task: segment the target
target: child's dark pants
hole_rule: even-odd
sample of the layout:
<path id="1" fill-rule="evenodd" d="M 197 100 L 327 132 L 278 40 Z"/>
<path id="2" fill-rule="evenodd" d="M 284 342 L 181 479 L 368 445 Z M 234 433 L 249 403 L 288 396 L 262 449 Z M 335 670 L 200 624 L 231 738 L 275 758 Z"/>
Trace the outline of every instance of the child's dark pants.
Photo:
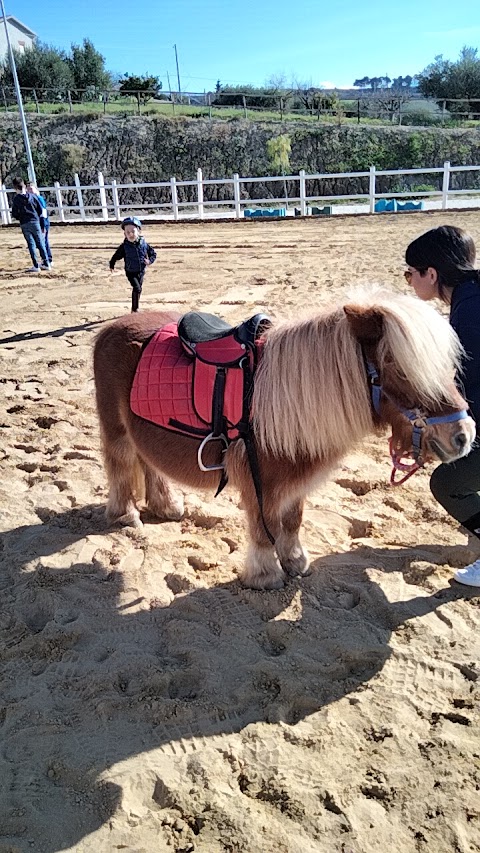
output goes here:
<path id="1" fill-rule="evenodd" d="M 132 312 L 138 311 L 144 276 L 145 274 L 145 270 L 137 272 L 132 272 L 126 271 L 126 275 L 132 288 Z"/>

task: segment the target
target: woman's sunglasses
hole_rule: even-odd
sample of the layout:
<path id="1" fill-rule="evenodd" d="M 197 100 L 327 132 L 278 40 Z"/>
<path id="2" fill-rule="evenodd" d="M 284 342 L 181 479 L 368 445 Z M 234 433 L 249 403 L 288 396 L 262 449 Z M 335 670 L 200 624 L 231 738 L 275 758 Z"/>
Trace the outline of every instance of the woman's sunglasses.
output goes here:
<path id="1" fill-rule="evenodd" d="M 418 272 L 422 277 L 426 272 L 428 268 L 415 268 L 413 271 L 409 270 L 405 270 L 403 274 L 406 281 L 410 284 L 414 272 Z"/>

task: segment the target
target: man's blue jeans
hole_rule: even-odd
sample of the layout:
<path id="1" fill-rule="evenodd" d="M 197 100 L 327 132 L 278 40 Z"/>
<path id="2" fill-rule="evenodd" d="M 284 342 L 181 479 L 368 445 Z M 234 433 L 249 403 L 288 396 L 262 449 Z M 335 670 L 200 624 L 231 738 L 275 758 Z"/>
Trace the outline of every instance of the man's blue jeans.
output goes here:
<path id="1" fill-rule="evenodd" d="M 39 220 L 21 224 L 21 228 L 29 250 L 33 266 L 38 267 L 38 262 L 36 254 L 36 249 L 38 249 L 41 257 L 44 264 L 48 265 L 49 261 L 47 256 L 43 234 L 41 230 Z"/>

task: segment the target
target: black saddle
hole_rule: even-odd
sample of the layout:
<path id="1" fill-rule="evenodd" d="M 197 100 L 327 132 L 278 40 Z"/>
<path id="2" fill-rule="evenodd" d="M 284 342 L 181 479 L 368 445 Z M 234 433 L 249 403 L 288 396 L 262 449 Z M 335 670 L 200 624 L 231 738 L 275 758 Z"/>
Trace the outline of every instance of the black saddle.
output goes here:
<path id="1" fill-rule="evenodd" d="M 260 312 L 236 326 L 232 326 L 217 316 L 202 312 L 188 312 L 179 319 L 178 326 L 178 334 L 183 344 L 190 350 L 194 352 L 197 344 L 211 342 L 232 336 L 237 342 L 246 346 L 252 346 L 263 331 L 271 325 L 270 317 Z"/>

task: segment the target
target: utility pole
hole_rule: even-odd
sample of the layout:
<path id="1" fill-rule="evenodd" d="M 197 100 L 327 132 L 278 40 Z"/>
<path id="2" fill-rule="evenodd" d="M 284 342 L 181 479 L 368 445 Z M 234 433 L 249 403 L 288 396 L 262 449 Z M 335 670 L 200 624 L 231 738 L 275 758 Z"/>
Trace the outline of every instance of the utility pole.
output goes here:
<path id="1" fill-rule="evenodd" d="M 180 81 L 179 66 L 178 59 L 177 48 L 176 44 L 174 44 L 174 48 L 176 61 L 177 76 L 178 86 L 178 91 L 180 97 L 181 95 L 181 86 Z"/>
<path id="2" fill-rule="evenodd" d="M 4 0 L 0 0 L 0 6 L 3 18 L 10 62 L 16 93 L 25 146 L 28 166 L 28 176 L 30 181 L 36 185 L 36 178 L 30 145 L 26 120 L 16 67 L 15 60 L 9 34 L 6 14 L 4 4 Z"/>

